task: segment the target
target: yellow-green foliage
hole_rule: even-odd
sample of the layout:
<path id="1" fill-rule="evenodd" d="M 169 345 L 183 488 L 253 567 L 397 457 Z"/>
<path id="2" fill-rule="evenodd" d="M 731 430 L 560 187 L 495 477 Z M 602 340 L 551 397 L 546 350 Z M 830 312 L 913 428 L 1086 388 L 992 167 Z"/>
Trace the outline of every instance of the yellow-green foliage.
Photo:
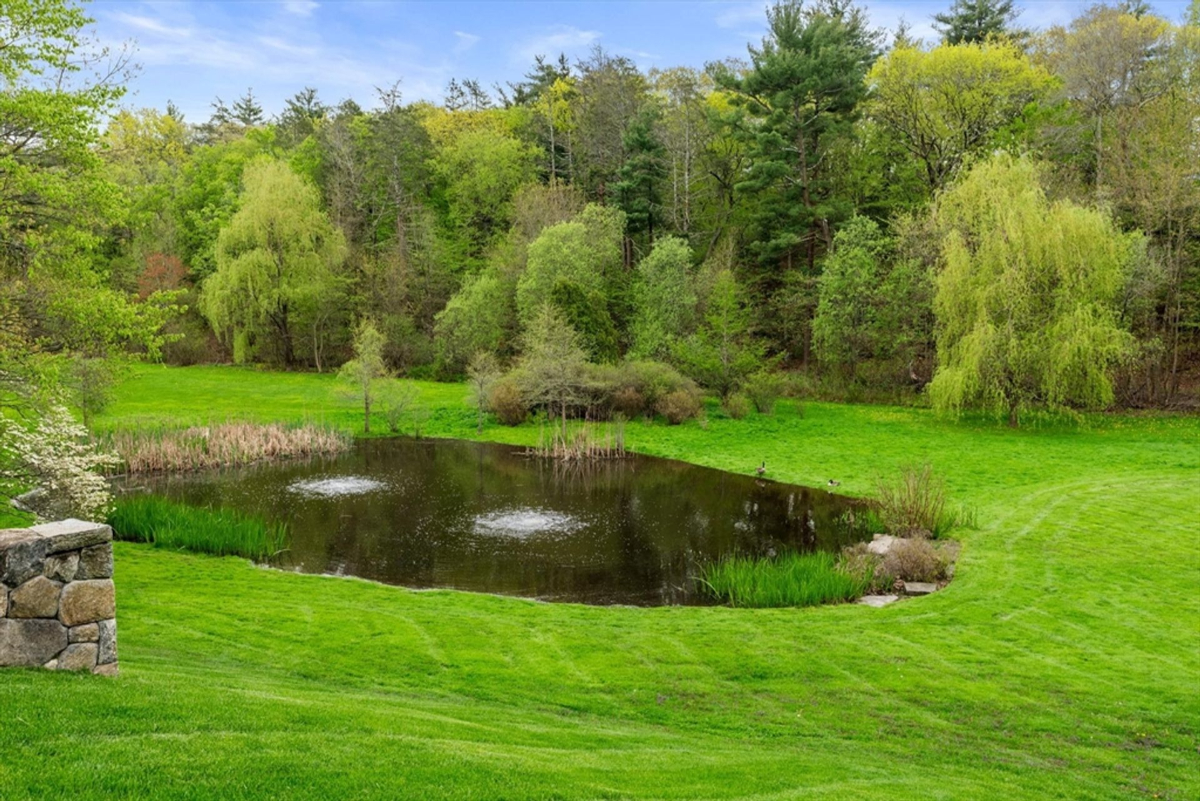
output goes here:
<path id="1" fill-rule="evenodd" d="M 1126 278 L 1128 266 L 1140 248 L 1140 235 L 1122 234 L 1105 213 L 1065 201 L 1051 202 L 1040 187 L 1038 167 L 1028 160 L 999 155 L 973 169 L 961 183 L 942 197 L 934 214 L 943 233 L 942 260 L 935 299 L 939 367 L 928 390 L 936 409 L 954 412 L 973 406 L 1007 414 L 1014 425 L 1021 410 L 1036 405 L 1102 407 L 1112 402 L 1113 392 L 1107 369 L 1128 350 L 1132 337 L 1118 325 L 1114 304 Z"/>
<path id="2" fill-rule="evenodd" d="M 902 146 L 923 163 L 928 184 L 935 189 L 946 183 L 966 155 L 986 144 L 997 130 L 1015 120 L 1028 103 L 1038 100 L 1054 81 L 1046 69 L 1032 64 L 1027 56 L 1009 40 L 983 43 L 943 45 L 927 51 L 912 47 L 898 47 L 875 63 L 866 80 L 875 89 L 870 114 L 897 135 Z"/>
<path id="3" fill-rule="evenodd" d="M 238 356 L 249 356 L 248 344 L 271 339 L 282 361 L 291 361 L 293 331 L 307 310 L 320 304 L 323 297 L 338 290 L 335 272 L 345 258 L 346 247 L 342 233 L 331 224 L 321 208 L 317 190 L 294 173 L 285 163 L 263 158 L 246 167 L 241 207 L 219 235 L 216 254 L 217 271 L 204 282 L 200 307 L 218 333 L 231 333 L 236 343 L 244 343 Z"/>

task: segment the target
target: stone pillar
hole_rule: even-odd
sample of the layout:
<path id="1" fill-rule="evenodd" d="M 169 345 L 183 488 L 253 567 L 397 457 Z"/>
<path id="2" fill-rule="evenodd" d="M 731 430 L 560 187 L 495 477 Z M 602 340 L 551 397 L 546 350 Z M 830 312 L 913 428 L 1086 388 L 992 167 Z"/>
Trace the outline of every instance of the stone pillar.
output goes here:
<path id="1" fill-rule="evenodd" d="M 85 670 L 114 677 L 118 671 L 116 643 L 115 592 L 113 580 L 112 530 L 106 525 L 71 519 L 20 529 L 0 529 L 0 666 L 43 666 L 50 669 Z"/>

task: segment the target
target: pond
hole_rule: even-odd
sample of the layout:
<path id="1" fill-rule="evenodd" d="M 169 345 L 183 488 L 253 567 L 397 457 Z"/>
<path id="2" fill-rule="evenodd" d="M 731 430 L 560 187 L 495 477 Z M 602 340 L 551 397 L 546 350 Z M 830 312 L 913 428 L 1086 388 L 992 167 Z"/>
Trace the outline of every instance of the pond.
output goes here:
<path id="1" fill-rule="evenodd" d="M 193 505 L 225 506 L 289 523 L 292 547 L 275 561 L 278 567 L 306 572 L 356 576 L 413 588 L 450 588 L 584 603 L 653 605 L 705 603 L 696 586 L 697 566 L 731 553 L 767 555 L 788 550 L 836 550 L 857 538 L 845 517 L 859 502 L 828 493 L 642 455 L 581 465 L 534 458 L 511 446 L 444 440 L 363 440 L 338 457 L 206 472 L 140 477 L 134 483 L 152 492 Z"/>

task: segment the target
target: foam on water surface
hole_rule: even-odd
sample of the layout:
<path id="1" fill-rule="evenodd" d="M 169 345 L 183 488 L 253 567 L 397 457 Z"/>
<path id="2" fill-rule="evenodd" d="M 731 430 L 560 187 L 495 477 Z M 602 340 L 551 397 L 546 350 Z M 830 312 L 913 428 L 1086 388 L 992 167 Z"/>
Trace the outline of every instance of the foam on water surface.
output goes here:
<path id="1" fill-rule="evenodd" d="M 545 532 L 569 532 L 581 525 L 577 519 L 569 515 L 547 510 L 532 508 L 525 508 L 490 513 L 477 516 L 474 521 L 475 533 L 522 538 Z"/>
<path id="2" fill-rule="evenodd" d="M 308 496 L 325 497 L 337 497 L 359 495 L 376 491 L 385 488 L 384 482 L 359 476 L 339 476 L 335 477 L 312 478 L 296 481 L 288 486 L 289 491 Z"/>

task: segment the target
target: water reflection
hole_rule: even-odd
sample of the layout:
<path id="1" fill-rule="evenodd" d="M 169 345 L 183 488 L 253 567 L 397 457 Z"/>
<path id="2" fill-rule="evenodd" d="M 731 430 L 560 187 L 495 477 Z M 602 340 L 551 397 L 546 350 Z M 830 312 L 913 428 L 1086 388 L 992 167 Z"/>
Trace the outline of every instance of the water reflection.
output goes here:
<path id="1" fill-rule="evenodd" d="M 411 587 L 444 587 L 591 603 L 671 604 L 700 602 L 693 581 L 697 565 L 730 552 L 769 554 L 788 548 L 837 550 L 853 536 L 839 520 L 854 502 L 828 493 L 642 456 L 581 466 L 529 459 L 512 447 L 453 441 L 391 440 L 360 441 L 351 451 L 336 458 L 138 480 L 154 491 L 192 504 L 228 506 L 290 522 L 293 548 L 279 559 L 279 566 L 310 572 L 353 575 Z"/>

